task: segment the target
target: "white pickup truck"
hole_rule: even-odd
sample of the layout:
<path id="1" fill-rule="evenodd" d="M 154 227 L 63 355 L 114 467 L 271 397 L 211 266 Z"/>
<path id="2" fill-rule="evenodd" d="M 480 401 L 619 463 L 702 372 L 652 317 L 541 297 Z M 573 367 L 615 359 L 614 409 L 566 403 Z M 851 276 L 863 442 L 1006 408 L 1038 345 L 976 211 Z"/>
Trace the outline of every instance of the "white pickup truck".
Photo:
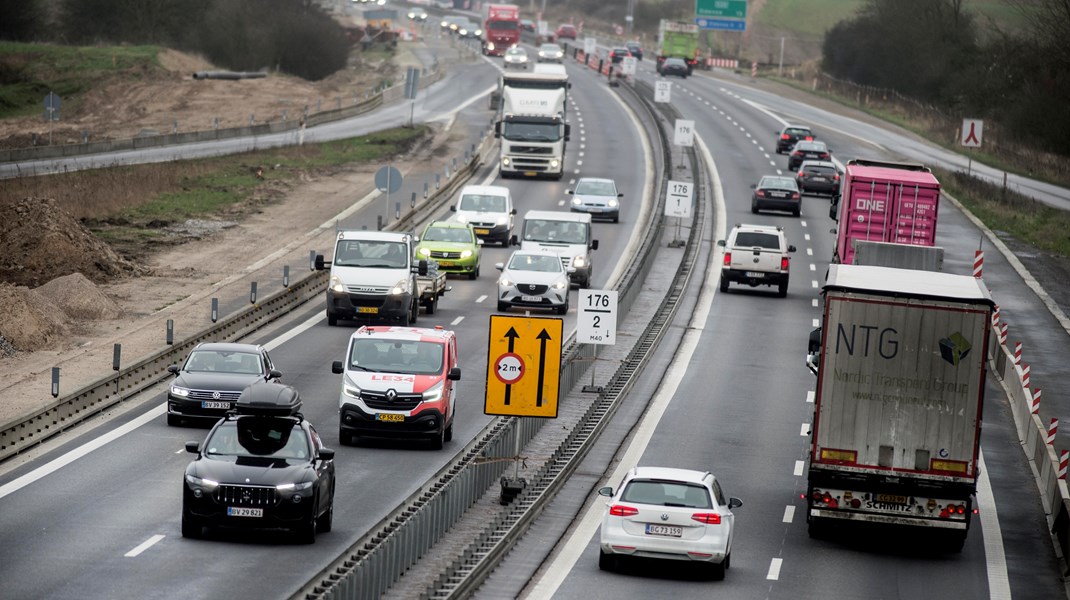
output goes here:
<path id="1" fill-rule="evenodd" d="M 731 231 L 727 240 L 718 240 L 717 245 L 724 248 L 724 256 L 719 290 L 727 293 L 730 283 L 740 283 L 755 287 L 762 285 L 777 286 L 779 297 L 786 297 L 788 288 L 790 260 L 789 254 L 796 251 L 795 246 L 787 244 L 782 227 L 758 225 L 737 224 Z"/>

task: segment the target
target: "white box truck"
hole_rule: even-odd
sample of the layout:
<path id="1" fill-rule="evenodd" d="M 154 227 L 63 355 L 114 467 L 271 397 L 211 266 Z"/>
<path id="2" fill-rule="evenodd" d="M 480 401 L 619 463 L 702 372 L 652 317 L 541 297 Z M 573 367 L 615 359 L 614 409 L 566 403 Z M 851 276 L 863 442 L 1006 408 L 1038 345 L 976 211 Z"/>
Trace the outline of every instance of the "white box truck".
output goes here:
<path id="1" fill-rule="evenodd" d="M 504 74 L 500 81 L 501 100 L 498 120 L 495 124 L 495 136 L 500 138 L 500 175 L 504 178 L 513 176 L 561 178 L 564 172 L 565 149 L 570 133 L 570 127 L 565 121 L 568 84 L 567 75 L 542 73 Z"/>
<path id="2" fill-rule="evenodd" d="M 962 549 L 974 510 L 986 369 L 985 360 L 993 302 L 981 279 L 938 272 L 863 265 L 832 264 L 824 288 L 823 326 L 810 335 L 810 362 L 818 377 L 808 462 L 807 519 L 811 537 L 820 537 L 831 522 L 863 522 L 943 530 L 951 550 Z"/>

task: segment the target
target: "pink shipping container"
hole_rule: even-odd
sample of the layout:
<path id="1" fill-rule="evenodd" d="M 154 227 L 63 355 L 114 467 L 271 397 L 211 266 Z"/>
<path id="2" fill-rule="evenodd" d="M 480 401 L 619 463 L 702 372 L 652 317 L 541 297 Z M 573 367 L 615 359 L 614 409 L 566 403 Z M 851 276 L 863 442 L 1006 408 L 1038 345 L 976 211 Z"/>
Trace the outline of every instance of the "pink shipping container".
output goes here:
<path id="1" fill-rule="evenodd" d="M 853 239 L 881 242 L 934 247 L 941 185 L 928 168 L 921 165 L 863 160 L 851 160 L 846 166 L 838 209 L 837 241 L 833 262 L 852 265 L 855 251 Z"/>

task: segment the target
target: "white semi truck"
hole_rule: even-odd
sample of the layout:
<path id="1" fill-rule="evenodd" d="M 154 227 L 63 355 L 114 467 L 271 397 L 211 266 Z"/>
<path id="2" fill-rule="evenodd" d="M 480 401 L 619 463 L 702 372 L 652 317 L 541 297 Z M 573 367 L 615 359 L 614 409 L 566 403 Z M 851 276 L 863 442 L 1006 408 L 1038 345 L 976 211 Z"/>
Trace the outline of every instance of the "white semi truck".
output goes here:
<path id="1" fill-rule="evenodd" d="M 511 176 L 561 178 L 564 172 L 565 151 L 571 128 L 565 121 L 568 83 L 567 75 L 547 73 L 504 74 L 500 81 L 500 93 L 501 97 L 498 120 L 495 124 L 495 136 L 501 139 L 500 150 L 500 174 L 504 179 Z"/>
<path id="2" fill-rule="evenodd" d="M 961 550 L 974 513 L 988 340 L 993 302 L 981 279 L 939 272 L 863 265 L 832 264 L 825 284 L 822 327 L 811 334 L 808 361 L 818 378 L 808 460 L 807 520 L 811 537 L 821 537 L 832 523 L 859 522 L 941 530 L 952 550 Z"/>

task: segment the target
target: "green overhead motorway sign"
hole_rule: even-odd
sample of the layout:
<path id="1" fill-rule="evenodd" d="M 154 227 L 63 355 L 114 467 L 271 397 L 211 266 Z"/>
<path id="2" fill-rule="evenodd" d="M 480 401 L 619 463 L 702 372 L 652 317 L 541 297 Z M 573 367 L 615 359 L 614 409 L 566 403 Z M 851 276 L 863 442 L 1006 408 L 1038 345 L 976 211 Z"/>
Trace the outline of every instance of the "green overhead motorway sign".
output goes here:
<path id="1" fill-rule="evenodd" d="M 743 31 L 746 27 L 747 0 L 696 0 L 696 24 L 701 28 Z"/>

